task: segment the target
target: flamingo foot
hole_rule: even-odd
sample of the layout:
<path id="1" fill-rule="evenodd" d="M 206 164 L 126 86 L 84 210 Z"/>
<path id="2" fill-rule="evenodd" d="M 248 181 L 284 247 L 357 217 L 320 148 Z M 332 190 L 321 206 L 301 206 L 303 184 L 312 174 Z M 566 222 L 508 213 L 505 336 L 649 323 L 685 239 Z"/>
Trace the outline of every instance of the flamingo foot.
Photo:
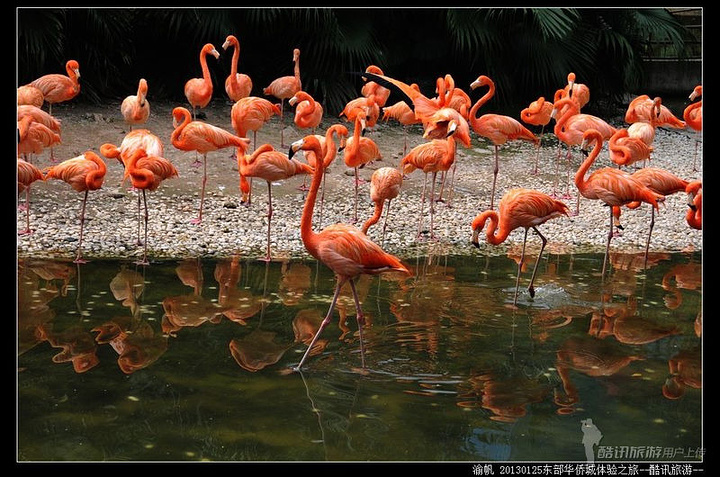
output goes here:
<path id="1" fill-rule="evenodd" d="M 138 260 L 134 262 L 134 264 L 142 266 L 149 266 L 150 264 L 150 262 L 145 258 L 141 259 L 143 260 Z"/>
<path id="2" fill-rule="evenodd" d="M 88 263 L 88 260 L 84 259 L 79 257 L 74 260 L 73 263 L 80 264 Z"/>
<path id="3" fill-rule="evenodd" d="M 33 233 L 33 232 L 30 228 L 23 230 L 18 232 L 18 235 L 28 235 Z"/>
<path id="4" fill-rule="evenodd" d="M 534 286 L 529 286 L 527 290 L 531 298 L 534 298 L 535 294 L 535 290 Z"/>
<path id="5" fill-rule="evenodd" d="M 202 219 L 198 217 L 199 218 L 195 218 L 190 221 L 190 224 L 195 225 L 200 224 L 202 221 Z"/>
<path id="6" fill-rule="evenodd" d="M 198 159 L 199 160 L 195 160 L 191 163 L 191 167 L 195 167 L 196 168 L 200 167 L 203 163 Z"/>

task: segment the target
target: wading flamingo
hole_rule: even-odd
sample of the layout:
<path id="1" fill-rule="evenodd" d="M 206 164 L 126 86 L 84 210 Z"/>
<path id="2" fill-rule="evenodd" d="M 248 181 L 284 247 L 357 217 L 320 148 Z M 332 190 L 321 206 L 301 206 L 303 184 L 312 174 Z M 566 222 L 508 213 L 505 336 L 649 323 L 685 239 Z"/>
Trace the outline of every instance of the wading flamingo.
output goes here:
<path id="1" fill-rule="evenodd" d="M 129 95 L 122 101 L 120 109 L 125 122 L 130 125 L 131 131 L 134 126 L 142 125 L 146 123 L 150 114 L 150 105 L 147 99 L 148 85 L 146 79 L 140 78 L 136 95 Z"/>
<path id="2" fill-rule="evenodd" d="M 207 62 L 207 55 L 211 55 L 218 59 L 220 54 L 211 43 L 207 43 L 200 49 L 199 59 L 202 71 L 202 78 L 192 78 L 185 83 L 184 88 L 184 93 L 192 109 L 192 120 L 197 119 L 196 108 L 204 108 L 208 105 L 212 98 L 213 90 L 213 85 Z"/>
<path id="3" fill-rule="evenodd" d="M 202 222 L 202 216 L 207 176 L 207 154 L 215 150 L 231 147 L 238 147 L 245 151 L 249 143 L 249 139 L 237 136 L 219 127 L 200 121 L 192 121 L 189 110 L 183 107 L 175 107 L 172 114 L 174 130 L 171 135 L 171 142 L 174 147 L 182 151 L 195 151 L 203 155 L 203 173 L 199 214 L 197 218 L 192 220 L 191 224 L 198 224 Z"/>
<path id="4" fill-rule="evenodd" d="M 540 232 L 537 227 L 551 219 L 563 216 L 568 216 L 568 208 L 566 204 L 543 193 L 535 190 L 520 188 L 515 188 L 505 193 L 499 204 L 498 211 L 492 210 L 487 210 L 476 216 L 472 222 L 472 245 L 479 247 L 479 234 L 483 229 L 487 220 L 491 220 L 485 235 L 489 244 L 498 245 L 505 241 L 511 232 L 515 229 L 521 227 L 525 229 L 522 253 L 519 261 L 513 305 L 517 304 L 520 276 L 523 264 L 528 231 L 531 227 L 543 242 L 527 289 L 532 299 L 535 295 L 534 282 L 536 274 L 547 240 Z"/>
<path id="5" fill-rule="evenodd" d="M 608 167 L 598 169 L 586 177 L 587 173 L 601 152 L 603 140 L 602 134 L 597 130 L 592 128 L 584 132 L 581 149 L 585 150 L 593 142 L 594 147 L 575 174 L 575 183 L 579 192 L 583 197 L 593 200 L 600 200 L 606 205 L 610 206 L 610 221 L 602 272 L 602 278 L 605 272 L 609 253 L 610 242 L 613 236 L 613 206 L 622 206 L 635 201 L 647 202 L 658 210 L 658 202 L 664 201 L 664 196 L 656 193 L 626 172 L 616 168 Z"/>
<path id="6" fill-rule="evenodd" d="M 284 130 L 283 126 L 284 116 L 284 105 L 285 99 L 291 99 L 298 91 L 302 90 L 302 84 L 300 74 L 299 57 L 300 59 L 300 50 L 296 48 L 293 51 L 294 75 L 280 77 L 272 81 L 268 86 L 263 89 L 263 94 L 274 96 L 280 100 L 280 108 L 281 112 L 280 116 L 281 134 L 281 147 L 285 147 L 284 140 Z"/>
<path id="7" fill-rule="evenodd" d="M 106 174 L 107 169 L 104 161 L 94 152 L 90 150 L 81 155 L 61 162 L 44 170 L 46 180 L 51 179 L 57 179 L 65 182 L 78 192 L 84 193 L 80 215 L 80 227 L 78 245 L 78 251 L 74 263 L 86 263 L 82 256 L 82 245 L 85 217 L 86 205 L 89 191 L 97 190 L 101 188 Z"/>
<path id="8" fill-rule="evenodd" d="M 231 70 L 229 75 L 225 81 L 225 90 L 231 101 L 236 102 L 243 98 L 249 97 L 252 89 L 252 79 L 246 74 L 242 73 L 238 73 L 238 64 L 240 53 L 240 49 L 239 40 L 233 35 L 228 35 L 222 46 L 222 50 L 226 50 L 230 47 L 233 47 L 233 53 L 231 63 Z"/>
<path id="9" fill-rule="evenodd" d="M 308 253 L 326 265 L 336 274 L 337 282 L 333 298 L 327 314 L 314 336 L 300 362 L 294 369 L 299 371 L 323 330 L 331 320 L 334 308 L 342 287 L 346 282 L 350 283 L 355 302 L 363 369 L 365 365 L 364 356 L 363 332 L 364 316 L 354 282 L 363 274 L 375 275 L 385 272 L 395 271 L 410 274 L 409 270 L 399 258 L 384 251 L 356 227 L 352 225 L 340 223 L 326 227 L 319 233 L 314 232 L 312 224 L 313 211 L 318 191 L 323 177 L 324 161 L 318 161 L 318 165 L 313 173 L 313 179 L 305 201 L 301 222 L 301 237 Z M 321 156 L 320 142 L 313 136 L 308 136 L 291 144 L 290 155 L 299 150 L 313 150 L 317 158 Z"/>
<path id="10" fill-rule="evenodd" d="M 272 182 L 284 180 L 299 174 L 310 174 L 314 171 L 308 164 L 302 163 L 294 159 L 289 159 L 287 154 L 275 150 L 271 144 L 263 144 L 254 151 L 251 155 L 247 155 L 238 150 L 238 167 L 241 180 L 240 188 L 243 194 L 243 202 L 245 202 L 249 189 L 244 178 L 249 177 L 256 177 L 266 181 L 268 189 L 268 206 L 267 217 L 268 221 L 267 232 L 267 249 L 265 261 L 271 261 L 271 221 L 273 213 L 272 200 Z"/>
<path id="11" fill-rule="evenodd" d="M 488 86 L 488 90 L 472 107 L 469 114 L 469 123 L 476 134 L 488 139 L 493 143 L 495 151 L 495 163 L 493 171 L 493 182 L 490 203 L 490 209 L 494 208 L 494 200 L 497 176 L 499 169 L 499 147 L 508 141 L 519 140 L 525 140 L 533 142 L 537 146 L 540 140 L 528 129 L 517 120 L 509 116 L 491 113 L 477 117 L 477 111 L 495 95 L 495 84 L 489 77 L 482 75 L 470 84 L 472 91 L 483 86 Z"/>
<path id="12" fill-rule="evenodd" d="M 155 191 L 164 180 L 178 176 L 178 172 L 176 168 L 170 161 L 163 157 L 147 155 L 144 149 L 140 148 L 134 150 L 133 154 L 129 157 L 125 169 L 124 178 L 130 178 L 132 186 L 136 189 L 142 192 L 142 197 L 144 208 L 144 250 L 142 259 L 136 263 L 140 265 L 149 265 L 147 258 L 147 238 L 149 214 L 146 195 L 146 191 Z M 138 216 L 138 229 L 140 225 Z M 138 206 L 140 197 L 138 194 Z"/>

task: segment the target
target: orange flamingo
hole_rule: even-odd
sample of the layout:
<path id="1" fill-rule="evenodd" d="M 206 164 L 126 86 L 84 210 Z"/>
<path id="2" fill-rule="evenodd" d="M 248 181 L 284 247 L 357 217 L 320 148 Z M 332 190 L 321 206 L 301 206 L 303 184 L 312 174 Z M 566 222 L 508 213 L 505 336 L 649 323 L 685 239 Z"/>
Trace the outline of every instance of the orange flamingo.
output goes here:
<path id="1" fill-rule="evenodd" d="M 654 147 L 648 145 L 641 137 L 631 137 L 628 128 L 620 128 L 609 138 L 608 147 L 611 161 L 619 166 L 629 166 L 634 163 L 648 159 Z M 642 123 L 633 123 L 637 125 Z"/>
<path id="2" fill-rule="evenodd" d="M 42 92 L 39 88 L 32 86 L 28 85 L 24 85 L 17 88 L 17 102 L 18 106 L 23 105 L 31 105 L 36 107 L 41 108 L 44 103 L 44 96 Z"/>
<path id="3" fill-rule="evenodd" d="M 17 120 L 21 121 L 24 116 L 31 116 L 35 122 L 38 122 L 43 124 L 54 132 L 59 135 L 61 134 L 61 121 L 40 108 L 32 105 L 17 105 Z"/>
<path id="4" fill-rule="evenodd" d="M 532 299 L 535 295 L 534 282 L 538 266 L 540 262 L 547 240 L 536 227 L 551 219 L 563 216 L 568 216 L 568 208 L 566 204 L 543 193 L 535 190 L 520 188 L 515 188 L 505 193 L 499 204 L 499 210 L 487 210 L 476 216 L 472 222 L 472 245 L 479 247 L 479 235 L 489 218 L 490 224 L 486 232 L 486 240 L 493 245 L 498 245 L 505 241 L 511 232 L 515 229 L 521 227 L 525 229 L 522 252 L 519 263 L 513 305 L 517 304 L 520 276 L 525 254 L 528 229 L 532 228 L 542 241 L 542 245 L 527 289 Z"/>
<path id="5" fill-rule="evenodd" d="M 253 148 L 255 148 L 257 132 L 275 115 L 281 116 L 280 105 L 271 103 L 269 100 L 253 96 L 248 96 L 237 101 L 231 108 L 231 118 L 232 126 L 236 133 L 240 137 L 246 137 L 249 131 L 253 131 Z"/>
<path id="6" fill-rule="evenodd" d="M 568 84 L 564 87 L 563 91 L 564 95 L 574 99 L 578 105 L 578 109 L 582 109 L 590 100 L 590 91 L 587 85 L 580 83 L 576 83 L 576 76 L 574 72 L 570 72 L 567 77 Z"/>
<path id="7" fill-rule="evenodd" d="M 327 169 L 335 159 L 338 151 L 343 150 L 346 146 L 347 137 L 349 132 L 345 126 L 341 124 L 335 124 L 327 128 L 325 136 L 315 135 L 321 143 L 322 158 L 316 158 L 313 152 L 309 150 L 304 152 L 305 157 L 309 165 L 314 169 L 319 159 L 322 160 L 324 165 L 323 169 L 324 171 L 322 186 L 322 190 L 320 198 L 320 205 L 318 217 L 318 225 L 322 224 L 323 209 L 325 190 L 325 176 Z M 339 142 L 339 146 L 336 146 L 333 137 L 337 135 Z"/>
<path id="8" fill-rule="evenodd" d="M 30 204 L 29 193 L 31 184 L 38 180 L 44 180 L 44 176 L 39 168 L 19 157 L 17 159 L 17 188 L 18 196 L 25 191 L 26 228 L 18 233 L 20 235 L 32 234 L 30 227 Z"/>
<path id="9" fill-rule="evenodd" d="M 344 161 L 347 167 L 354 169 L 355 175 L 355 187 L 354 214 L 353 223 L 357 222 L 358 190 L 360 181 L 358 169 L 371 161 L 382 159 L 382 156 L 377 144 L 371 139 L 363 136 L 366 125 L 366 117 L 365 113 L 361 111 L 356 114 L 353 135 L 347 139 L 344 151 Z"/>
<path id="10" fill-rule="evenodd" d="M 376 101 L 374 96 L 365 97 L 361 96 L 348 102 L 340 113 L 338 117 L 344 117 L 350 122 L 354 122 L 357 114 L 361 112 L 365 114 L 366 120 L 366 128 L 373 128 L 376 124 L 380 114 L 380 108 Z"/>
<path id="11" fill-rule="evenodd" d="M 136 95 L 129 95 L 122 101 L 120 109 L 125 122 L 130 125 L 130 130 L 134 126 L 145 124 L 147 122 L 150 112 L 150 105 L 147 99 L 148 85 L 146 79 L 140 78 Z"/>
<path id="12" fill-rule="evenodd" d="M 408 127 L 414 124 L 421 124 L 421 120 L 416 117 L 415 113 L 406 102 L 401 100 L 392 105 L 383 107 L 382 110 L 383 115 L 382 120 L 386 122 L 390 119 L 397 120 L 403 127 L 403 135 L 404 139 L 403 156 L 407 153 L 407 133 Z M 414 83 L 410 86 L 415 89 L 419 90 L 418 84 Z"/>
<path id="13" fill-rule="evenodd" d="M 364 317 L 355 284 L 356 280 L 363 274 L 376 275 L 384 272 L 395 271 L 410 274 L 409 270 L 398 257 L 389 254 L 371 240 L 355 226 L 340 223 L 326 227 L 319 233 L 313 232 L 312 217 L 317 195 L 323 176 L 324 166 L 322 161 L 318 161 L 318 165 L 313 172 L 313 179 L 308 193 L 306 197 L 301 220 L 301 237 L 308 253 L 327 266 L 336 274 L 337 284 L 328 312 L 313 338 L 295 370 L 300 370 L 323 330 L 331 320 L 333 311 L 342 287 L 346 282 L 350 283 L 356 308 L 356 317 L 358 325 L 363 368 L 365 366 L 363 336 L 362 332 Z M 291 144 L 290 155 L 299 150 L 313 150 L 317 158 L 321 156 L 321 145 L 315 136 L 307 136 Z"/>
<path id="14" fill-rule="evenodd" d="M 667 196 L 676 193 L 685 191 L 689 182 L 678 177 L 665 169 L 651 167 L 647 167 L 638 170 L 632 174 L 633 178 L 639 181 L 653 191 L 663 196 Z M 647 261 L 651 236 L 655 221 L 655 209 L 653 208 L 651 212 L 651 218 L 645 253 L 645 260 Z M 613 206 L 613 215 L 616 220 L 616 228 L 621 229 L 623 228 L 619 221 L 622 209 L 618 206 Z M 641 201 L 637 201 L 626 204 L 626 208 L 635 209 L 642 205 Z"/>
<path id="15" fill-rule="evenodd" d="M 566 144 L 567 150 L 566 158 L 569 166 L 573 147 L 582 144 L 584 132 L 590 129 L 595 129 L 601 133 L 603 140 L 609 140 L 612 135 L 616 132 L 616 128 L 597 116 L 581 113 L 577 102 L 569 97 L 565 97 L 554 103 L 553 110 L 553 115 L 556 119 L 556 123 L 554 127 L 554 133 L 559 140 Z M 579 195 L 576 206 L 575 216 L 579 213 Z M 558 118 L 557 113 L 563 110 L 565 111 L 563 115 Z"/>
<path id="16" fill-rule="evenodd" d="M 603 138 L 602 133 L 592 128 L 584 132 L 581 148 L 585 150 L 591 142 L 595 143 L 594 147 L 575 174 L 575 183 L 579 192 L 583 197 L 594 200 L 600 200 L 610 208 L 610 223 L 602 272 L 603 278 L 609 254 L 610 242 L 613 236 L 613 206 L 622 206 L 635 201 L 647 202 L 658 210 L 658 202 L 664 201 L 664 196 L 656 193 L 626 172 L 616 168 L 607 167 L 596 170 L 586 178 L 586 174 L 599 155 L 602 148 Z"/>
<path id="17" fill-rule="evenodd" d="M 659 96 L 651 99 L 648 95 L 640 95 L 633 99 L 629 104 L 625 116 L 625 122 L 631 124 L 640 121 L 649 122 L 656 127 L 660 127 L 664 126 L 681 129 L 685 127 L 685 123 L 674 115 L 666 106 L 662 104 L 662 100 Z"/>
<path id="18" fill-rule="evenodd" d="M 302 163 L 294 159 L 289 159 L 288 155 L 276 150 L 269 144 L 263 144 L 250 155 L 242 154 L 238 150 L 238 167 L 241 179 L 241 188 L 245 201 L 248 191 L 246 187 L 247 183 L 243 179 L 247 177 L 255 177 L 263 179 L 267 182 L 268 192 L 268 208 L 267 217 L 268 221 L 267 234 L 267 250 L 265 261 L 271 261 L 271 222 L 273 210 L 272 203 L 272 182 L 287 179 L 299 174 L 310 174 L 313 170 L 308 164 Z"/>
<path id="19" fill-rule="evenodd" d="M 231 63 L 231 70 L 229 75 L 225 81 L 225 90 L 231 101 L 236 102 L 243 98 L 249 97 L 252 89 L 252 79 L 246 74 L 238 73 L 238 64 L 240 53 L 240 49 L 239 40 L 233 35 L 228 35 L 222 46 L 223 50 L 227 50 L 229 47 L 233 47 L 233 53 Z"/>
<path id="20" fill-rule="evenodd" d="M 455 129 L 451 129 L 449 136 L 445 139 L 434 139 L 419 145 L 410 150 L 403 158 L 400 163 L 400 168 L 405 175 L 409 174 L 418 168 L 423 171 L 425 175 L 425 179 L 423 189 L 421 196 L 421 207 L 420 211 L 421 219 L 419 222 L 417 238 L 422 237 L 422 219 L 428 174 L 432 173 L 431 195 L 430 202 L 430 239 L 435 239 L 434 232 L 434 217 L 435 185 L 437 173 L 448 171 L 453 165 L 455 161 L 456 147 L 454 135 Z"/>
<path id="21" fill-rule="evenodd" d="M 399 195 L 403 180 L 403 173 L 397 168 L 385 166 L 378 169 L 371 175 L 370 196 L 375 205 L 374 215 L 366 220 L 361 229 L 366 235 L 370 227 L 378 222 L 381 216 L 385 202 L 387 201 L 387 208 L 383 227 L 381 244 L 384 241 L 391 201 Z"/>
<path id="22" fill-rule="evenodd" d="M 84 193 L 80 215 L 80 228 L 78 244 L 78 251 L 74 263 L 86 263 L 82 256 L 82 245 L 85 217 L 85 210 L 89 191 L 97 190 L 101 188 L 107 171 L 106 164 L 95 152 L 88 150 L 84 154 L 64 161 L 45 170 L 45 179 L 59 179 L 69 184 L 74 190 Z"/>
<path id="23" fill-rule="evenodd" d="M 197 218 L 192 220 L 191 224 L 198 224 L 202 222 L 202 216 L 207 176 L 207 153 L 229 147 L 238 147 L 245 151 L 249 143 L 249 139 L 236 136 L 221 128 L 204 122 L 191 120 L 190 111 L 183 107 L 175 107 L 172 113 L 174 130 L 171 135 L 171 141 L 174 147 L 183 151 L 195 151 L 203 155 L 203 174 L 199 214 Z"/>
<path id="24" fill-rule="evenodd" d="M 68 101 L 76 97 L 80 91 L 80 85 L 79 80 L 80 76 L 79 65 L 76 60 L 68 60 L 66 63 L 66 71 L 67 75 L 59 74 L 50 74 L 44 75 L 30 82 L 29 85 L 38 88 L 42 93 L 45 101 L 49 106 L 49 112 L 52 116 L 52 108 L 53 104 Z"/>
<path id="25" fill-rule="evenodd" d="M 446 74 L 444 78 L 438 78 L 437 83 L 437 91 L 438 95 L 437 99 L 440 106 L 454 109 L 460 113 L 465 119 L 468 119 L 470 110 L 472 105 L 472 101 L 468 94 L 461 89 L 455 86 L 454 78 L 450 74 Z"/>
<path id="26" fill-rule="evenodd" d="M 155 191 L 164 180 L 178 176 L 178 172 L 176 168 L 170 161 L 163 157 L 147 155 L 146 151 L 141 148 L 136 148 L 128 160 L 125 169 L 124 178 L 130 178 L 132 186 L 137 189 L 142 191 L 142 197 L 144 208 L 144 250 L 142 259 L 136 263 L 140 265 L 149 265 L 147 258 L 147 238 L 149 214 L 147 204 L 146 191 Z M 140 198 L 138 195 L 138 206 Z"/>
<path id="27" fill-rule="evenodd" d="M 698 230 L 702 230 L 702 185 L 701 181 L 691 181 L 686 188 L 686 192 L 688 195 L 688 203 L 689 209 L 686 215 L 686 221 L 690 227 Z"/>
<path id="28" fill-rule="evenodd" d="M 160 138 L 146 129 L 135 129 L 127 133 L 123 139 L 119 147 L 111 143 L 106 143 L 100 146 L 100 153 L 105 157 L 109 159 L 114 158 L 118 160 L 125 170 L 127 163 L 135 150 L 140 149 L 144 150 L 147 155 L 151 156 L 164 157 L 164 146 Z M 118 187 L 121 189 L 127 177 L 123 177 Z"/>
<path id="29" fill-rule="evenodd" d="M 368 98 L 372 97 L 376 105 L 380 108 L 384 107 L 390 94 L 390 90 L 373 81 L 368 81 L 361 87 L 361 95 Z M 371 65 L 366 68 L 366 73 L 371 73 L 383 75 L 384 73 L 382 69 L 375 65 Z"/>
<path id="30" fill-rule="evenodd" d="M 699 134 L 702 130 L 702 100 L 689 104 L 684 110 L 683 117 L 687 126 L 697 132 L 695 143 L 695 152 L 693 164 L 693 171 L 697 171 L 697 167 L 696 165 L 699 140 L 698 138 Z M 695 101 L 697 98 L 702 96 L 702 85 L 697 85 L 693 90 L 689 96 L 689 101 Z"/>
<path id="31" fill-rule="evenodd" d="M 289 104 L 295 107 L 294 123 L 301 129 L 311 129 L 313 134 L 323 118 L 323 108 L 321 104 L 315 101 L 313 97 L 308 93 L 304 91 L 299 91 L 289 99 Z"/>
<path id="32" fill-rule="evenodd" d="M 542 96 L 530 103 L 530 105 L 522 110 L 520 116 L 521 120 L 527 124 L 538 126 L 541 126 L 541 131 L 539 135 L 539 140 L 536 147 L 536 156 L 534 174 L 538 175 L 538 169 L 539 155 L 544 128 L 551 121 L 552 117 L 553 103 L 546 101 Z"/>
<path id="33" fill-rule="evenodd" d="M 184 88 L 184 93 L 192 109 L 192 119 L 195 120 L 197 116 L 196 113 L 197 108 L 205 108 L 211 100 L 213 92 L 213 85 L 212 80 L 207 62 L 207 55 L 211 55 L 218 59 L 220 54 L 211 43 L 207 43 L 200 49 L 199 59 L 202 72 L 202 78 L 192 78 L 185 83 Z"/>
<path id="34" fill-rule="evenodd" d="M 296 48 L 293 50 L 294 76 L 282 76 L 272 81 L 268 86 L 263 89 L 263 94 L 273 96 L 280 99 L 280 108 L 281 112 L 280 116 L 281 130 L 281 147 L 285 147 L 284 140 L 283 122 L 284 118 L 284 101 L 293 97 L 298 91 L 302 90 L 299 61 L 300 55 L 300 50 Z"/>
<path id="35" fill-rule="evenodd" d="M 17 151 L 18 155 L 22 155 L 30 162 L 31 155 L 38 155 L 42 153 L 45 148 L 52 148 L 53 146 L 61 143 L 60 135 L 47 126 L 42 122 L 36 121 L 32 115 L 25 115 L 18 122 L 18 142 Z"/>
<path id="36" fill-rule="evenodd" d="M 526 140 L 538 145 L 540 140 L 517 120 L 509 116 L 490 113 L 477 117 L 477 111 L 495 95 L 495 84 L 489 77 L 482 75 L 470 84 L 472 91 L 482 86 L 489 86 L 488 91 L 472 107 L 469 114 L 469 121 L 472 128 L 478 135 L 488 139 L 494 144 L 495 152 L 495 163 L 493 171 L 493 181 L 490 204 L 490 209 L 494 208 L 494 200 L 497 176 L 499 169 L 499 146 L 504 144 L 509 140 Z"/>

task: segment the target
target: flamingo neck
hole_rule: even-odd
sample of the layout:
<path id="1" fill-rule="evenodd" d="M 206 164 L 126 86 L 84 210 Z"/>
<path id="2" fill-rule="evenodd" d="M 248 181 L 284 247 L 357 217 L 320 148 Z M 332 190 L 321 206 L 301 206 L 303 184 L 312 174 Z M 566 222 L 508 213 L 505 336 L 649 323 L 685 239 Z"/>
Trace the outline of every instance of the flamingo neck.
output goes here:
<path id="1" fill-rule="evenodd" d="M 316 241 L 317 235 L 312 228 L 312 219 L 317 196 L 324 174 L 324 168 L 323 161 L 318 160 L 306 198 L 301 219 L 300 228 L 301 238 L 307 249 L 310 254 L 317 258 L 317 246 Z M 319 159 L 322 153 L 319 143 L 311 149 Z"/>
<path id="2" fill-rule="evenodd" d="M 203 78 L 206 84 L 207 83 L 212 84 L 212 81 L 210 75 L 209 68 L 207 62 L 207 52 L 203 51 L 200 56 L 200 60 L 202 72 L 203 74 Z"/>
<path id="3" fill-rule="evenodd" d="M 231 62 L 231 77 L 234 78 L 236 77 L 238 66 L 240 50 L 239 44 L 236 40 L 232 42 L 234 49 Z"/>
<path id="4" fill-rule="evenodd" d="M 488 90 L 471 108 L 469 114 L 470 121 L 474 123 L 479 119 L 477 115 L 478 110 L 494 96 L 495 90 L 495 86 L 491 83 Z"/>
<path id="5" fill-rule="evenodd" d="M 493 245 L 498 245 L 505 241 L 509 234 L 510 230 L 500 229 L 498 232 L 499 217 L 498 212 L 494 210 L 487 210 L 480 214 L 473 222 L 473 230 L 474 238 L 477 238 L 477 236 L 484 227 L 487 220 L 491 220 L 486 231 L 486 238 L 488 242 Z"/>
<path id="6" fill-rule="evenodd" d="M 171 141 L 174 145 L 179 138 L 184 128 L 186 127 L 190 120 L 190 112 L 186 110 L 181 112 L 182 116 L 182 120 L 176 127 L 173 131 L 171 135 Z"/>
<path id="7" fill-rule="evenodd" d="M 383 209 L 384 200 L 380 200 L 375 203 L 374 213 L 371 217 L 366 220 L 361 229 L 364 234 L 366 234 L 370 227 L 378 222 L 381 217 Z"/>
<path id="8" fill-rule="evenodd" d="M 600 153 L 601 147 L 602 149 L 601 137 L 597 136 L 592 137 L 596 142 L 593 149 L 578 169 L 575 175 L 575 183 L 579 191 L 583 192 L 586 188 L 587 183 L 585 176 L 587 172 L 590 168 Z"/>

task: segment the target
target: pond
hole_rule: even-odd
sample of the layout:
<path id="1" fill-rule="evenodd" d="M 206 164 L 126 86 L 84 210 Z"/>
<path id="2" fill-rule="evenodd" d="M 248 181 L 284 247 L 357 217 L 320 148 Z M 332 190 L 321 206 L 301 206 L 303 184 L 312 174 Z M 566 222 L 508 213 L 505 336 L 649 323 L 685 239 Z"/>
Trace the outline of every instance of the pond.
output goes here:
<path id="1" fill-rule="evenodd" d="M 331 302 L 336 280 L 328 268 L 309 259 L 267 262 L 249 258 L 166 260 L 143 267 L 124 260 L 95 260 L 79 265 L 66 261 L 26 259 L 18 260 L 17 455 L 18 462 L 77 461 L 306 461 L 496 462 L 501 461 L 648 461 L 699 462 L 703 459 L 701 366 L 702 256 L 696 253 L 659 254 L 612 254 L 610 271 L 601 277 L 603 254 L 546 255 L 539 264 L 534 299 L 526 291 L 534 259 L 522 271 L 517 307 L 513 305 L 517 264 L 514 256 L 420 256 L 406 259 L 414 275 L 365 277 L 357 285 L 366 319 L 361 353 L 352 295 L 344 289 L 333 317 L 300 372 L 294 370 Z"/>

